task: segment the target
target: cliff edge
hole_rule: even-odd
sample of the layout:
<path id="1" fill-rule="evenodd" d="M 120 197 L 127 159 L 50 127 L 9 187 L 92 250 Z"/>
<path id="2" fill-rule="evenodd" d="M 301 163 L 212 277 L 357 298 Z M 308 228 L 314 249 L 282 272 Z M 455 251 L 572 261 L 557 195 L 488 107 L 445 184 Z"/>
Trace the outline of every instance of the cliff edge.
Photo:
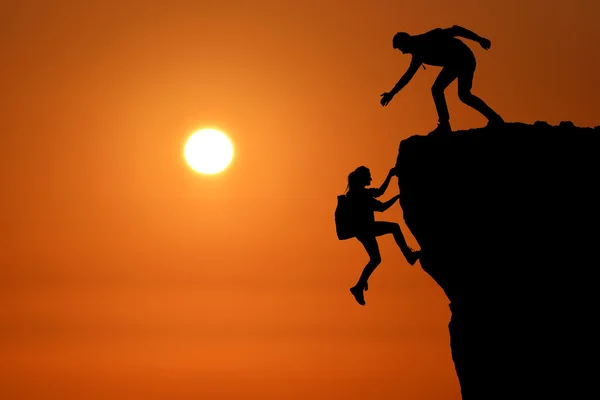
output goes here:
<path id="1" fill-rule="evenodd" d="M 498 127 L 474 129 L 433 136 L 413 136 L 401 141 L 397 162 L 400 202 L 406 224 L 422 248 L 421 266 L 447 294 L 452 315 L 449 325 L 451 351 L 464 400 L 500 398 L 531 399 L 558 395 L 564 398 L 586 398 L 597 391 L 594 372 L 600 331 L 596 327 L 597 314 L 596 270 L 600 268 L 600 224 L 599 214 L 600 128 L 582 128 L 565 121 L 556 127 L 539 121 L 534 124 L 508 123 Z"/>

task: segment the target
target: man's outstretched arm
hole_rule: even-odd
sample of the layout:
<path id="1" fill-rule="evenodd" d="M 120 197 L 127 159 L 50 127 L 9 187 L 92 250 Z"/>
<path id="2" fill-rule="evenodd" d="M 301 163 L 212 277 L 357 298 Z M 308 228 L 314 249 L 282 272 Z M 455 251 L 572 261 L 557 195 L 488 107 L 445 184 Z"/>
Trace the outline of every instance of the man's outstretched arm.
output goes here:
<path id="1" fill-rule="evenodd" d="M 491 43 L 488 39 L 484 38 L 469 30 L 463 27 L 455 25 L 445 30 L 453 36 L 463 37 L 477 42 L 485 49 L 490 49 Z"/>
<path id="2" fill-rule="evenodd" d="M 422 62 L 413 57 L 410 66 L 393 88 L 390 92 L 382 93 L 381 105 L 385 106 L 391 101 L 394 96 L 408 84 L 422 64 Z"/>
<path id="3" fill-rule="evenodd" d="M 397 94 L 401 90 L 409 83 L 414 76 L 418 70 L 422 63 L 420 61 L 413 57 L 410 66 L 393 88 L 390 92 L 393 95 Z"/>

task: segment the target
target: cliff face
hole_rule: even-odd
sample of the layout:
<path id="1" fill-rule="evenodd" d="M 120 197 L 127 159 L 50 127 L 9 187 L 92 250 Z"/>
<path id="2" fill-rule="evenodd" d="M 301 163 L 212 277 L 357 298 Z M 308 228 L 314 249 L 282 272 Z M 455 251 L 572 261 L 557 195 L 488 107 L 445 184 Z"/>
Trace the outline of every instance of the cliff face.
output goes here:
<path id="1" fill-rule="evenodd" d="M 452 317 L 449 325 L 451 349 L 464 400 L 497 398 L 532 399 L 547 395 L 574 399 L 580 394 L 597 392 L 593 375 L 599 338 L 597 325 L 598 307 L 595 275 L 600 266 L 599 215 L 600 128 L 580 128 L 568 123 L 552 126 L 539 122 L 534 124 L 508 123 L 501 127 L 476 129 L 435 136 L 413 136 L 401 142 L 397 162 L 402 207 L 406 224 L 422 248 L 421 266 L 444 290 L 450 302 Z"/>

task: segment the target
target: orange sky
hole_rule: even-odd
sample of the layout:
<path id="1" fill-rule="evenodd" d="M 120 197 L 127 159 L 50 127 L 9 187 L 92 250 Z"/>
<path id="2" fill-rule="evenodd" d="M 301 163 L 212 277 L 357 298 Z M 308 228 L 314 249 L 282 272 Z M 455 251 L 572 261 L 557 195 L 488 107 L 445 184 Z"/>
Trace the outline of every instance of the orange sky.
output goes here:
<path id="1" fill-rule="evenodd" d="M 591 0 L 552 2 L 539 0 L 375 1 L 133 1 L 91 0 L 79 2 L 21 0 L 3 5 L 0 15 L 1 75 L 0 161 L 1 195 L 0 306 L 1 397 L 9 399 L 338 399 L 460 399 L 459 388 L 449 350 L 447 298 L 418 265 L 409 268 L 390 236 L 380 239 L 383 262 L 371 278 L 366 307 L 359 307 L 349 293 L 368 257 L 358 241 L 337 241 L 333 219 L 335 196 L 345 190 L 347 173 L 361 164 L 370 167 L 377 186 L 394 163 L 401 139 L 433 129 L 438 121 L 429 89 L 439 68 L 420 70 L 410 84 L 384 109 L 379 103 L 380 94 L 391 89 L 411 59 L 391 47 L 392 35 L 401 29 L 413 34 L 458 23 L 493 41 L 489 52 L 469 41 L 478 61 L 473 90 L 509 121 L 572 121 L 579 126 L 600 125 L 598 1 Z M 195 130 L 209 125 L 228 132 L 236 148 L 236 159 L 225 173 L 207 178 L 190 171 L 182 157 L 183 141 Z M 485 119 L 458 101 L 454 82 L 446 92 L 454 130 L 485 125 Z M 377 218 L 403 222 L 397 205 Z M 395 178 L 384 200 L 398 193 Z"/>

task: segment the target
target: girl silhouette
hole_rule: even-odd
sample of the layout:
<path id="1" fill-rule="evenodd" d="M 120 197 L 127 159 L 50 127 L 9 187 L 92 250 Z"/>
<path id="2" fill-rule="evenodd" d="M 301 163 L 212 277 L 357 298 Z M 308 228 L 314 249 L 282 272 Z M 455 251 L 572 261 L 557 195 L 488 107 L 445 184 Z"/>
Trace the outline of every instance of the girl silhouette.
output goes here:
<path id="1" fill-rule="evenodd" d="M 374 212 L 382 212 L 390 208 L 399 198 L 399 194 L 384 203 L 376 199 L 384 194 L 392 177 L 396 175 L 395 167 L 391 169 L 383 184 L 378 188 L 367 188 L 372 180 L 370 171 L 366 166 L 361 166 L 349 174 L 348 179 L 347 197 L 352 208 L 352 225 L 356 238 L 362 243 L 370 258 L 355 286 L 349 290 L 361 306 L 366 304 L 363 291 L 368 290 L 368 280 L 375 269 L 381 262 L 380 252 L 376 237 L 391 233 L 407 261 L 411 266 L 415 264 L 419 257 L 421 251 L 415 251 L 408 246 L 398 223 L 383 221 L 375 221 Z"/>

